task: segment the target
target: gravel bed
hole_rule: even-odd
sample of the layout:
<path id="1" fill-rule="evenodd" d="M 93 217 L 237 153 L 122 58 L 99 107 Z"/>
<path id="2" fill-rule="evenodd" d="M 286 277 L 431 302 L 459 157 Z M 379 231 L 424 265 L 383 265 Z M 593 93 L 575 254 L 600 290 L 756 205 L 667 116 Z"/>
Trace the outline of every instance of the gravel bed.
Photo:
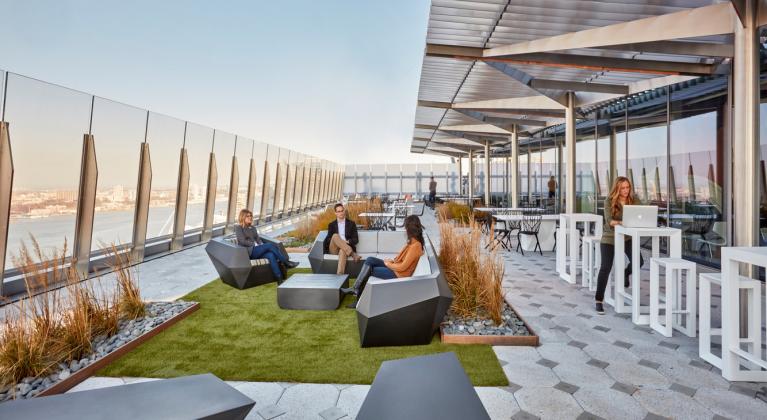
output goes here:
<path id="1" fill-rule="evenodd" d="M 532 335 L 523 322 L 509 305 L 504 303 L 504 308 L 502 314 L 502 324 L 496 326 L 491 319 L 481 318 L 463 318 L 456 315 L 449 311 L 445 320 L 442 324 L 444 333 L 454 335 L 470 335 L 493 336 L 528 336 Z"/>
<path id="2" fill-rule="evenodd" d="M 152 302 L 146 304 L 147 317 L 120 321 L 118 333 L 110 337 L 101 336 L 94 339 L 93 344 L 93 351 L 90 355 L 79 360 L 73 360 L 68 363 L 59 363 L 55 372 L 45 377 L 26 377 L 16 385 L 0 388 L 0 402 L 12 399 L 22 399 L 31 398 L 35 396 L 59 382 L 69 378 L 72 374 L 104 357 L 124 345 L 149 331 L 193 305 L 195 302 L 176 301 L 178 302 Z"/>

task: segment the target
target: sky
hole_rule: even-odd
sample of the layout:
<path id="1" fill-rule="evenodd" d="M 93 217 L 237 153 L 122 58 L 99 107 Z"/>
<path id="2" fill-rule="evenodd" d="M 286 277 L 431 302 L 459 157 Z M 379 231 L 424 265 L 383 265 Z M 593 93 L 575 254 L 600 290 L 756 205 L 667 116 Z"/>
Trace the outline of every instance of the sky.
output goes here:
<path id="1" fill-rule="evenodd" d="M 276 1 L 20 1 L 0 0 L 3 23 L 0 27 L 0 69 L 43 80 L 157 112 L 341 163 L 382 163 L 447 162 L 449 158 L 409 153 L 429 10 L 430 0 L 389 0 L 380 2 L 352 0 Z"/>

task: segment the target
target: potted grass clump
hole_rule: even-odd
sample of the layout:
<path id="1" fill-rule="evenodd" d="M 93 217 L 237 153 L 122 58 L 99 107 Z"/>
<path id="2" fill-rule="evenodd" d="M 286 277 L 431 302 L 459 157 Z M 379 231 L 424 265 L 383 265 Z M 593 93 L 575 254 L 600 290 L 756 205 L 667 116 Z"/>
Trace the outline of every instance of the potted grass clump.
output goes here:
<path id="1" fill-rule="evenodd" d="M 502 286 L 505 267 L 495 251 L 483 252 L 481 232 L 476 222 L 470 220 L 468 229 L 461 229 L 441 220 L 439 225 L 440 229 L 440 246 L 439 261 L 454 296 L 451 307 L 441 327 L 442 341 L 446 343 L 538 346 L 538 337 L 526 323 L 505 300 L 505 292 Z"/>
<path id="2" fill-rule="evenodd" d="M 18 254 L 12 257 L 24 280 L 27 294 L 24 298 L 2 307 L 2 324 L 0 328 L 0 402 L 61 393 L 71 388 L 111 362 L 198 308 L 195 302 L 145 302 L 141 297 L 139 286 L 128 253 L 112 245 L 105 250 L 116 280 L 108 287 L 96 279 L 84 281 L 69 258 L 66 244 L 46 254 L 33 237 L 31 250 L 23 243 Z"/>

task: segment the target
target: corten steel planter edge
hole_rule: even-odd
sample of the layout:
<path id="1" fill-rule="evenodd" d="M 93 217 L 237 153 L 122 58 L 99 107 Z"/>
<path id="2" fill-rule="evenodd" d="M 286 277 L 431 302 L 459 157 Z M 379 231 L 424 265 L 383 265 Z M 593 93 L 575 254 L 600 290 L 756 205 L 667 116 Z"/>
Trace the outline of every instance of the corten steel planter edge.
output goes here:
<path id="1" fill-rule="evenodd" d="M 199 309 L 200 304 L 196 302 L 193 305 L 157 326 L 148 332 L 139 336 L 133 340 L 120 347 L 89 365 L 75 372 L 66 379 L 57 383 L 35 396 L 49 396 L 63 393 L 67 391 L 91 376 L 97 371 L 107 366 L 145 342 L 188 316 Z"/>
<path id="2" fill-rule="evenodd" d="M 531 346 L 535 347 L 539 346 L 539 337 L 520 314 L 515 309 L 514 311 L 516 315 L 524 324 L 531 335 L 525 336 L 505 335 L 507 336 L 456 334 L 444 334 L 444 326 L 440 326 L 440 338 L 443 343 L 448 344 L 484 344 L 500 346 Z M 514 308 L 509 305 L 510 308 Z"/>

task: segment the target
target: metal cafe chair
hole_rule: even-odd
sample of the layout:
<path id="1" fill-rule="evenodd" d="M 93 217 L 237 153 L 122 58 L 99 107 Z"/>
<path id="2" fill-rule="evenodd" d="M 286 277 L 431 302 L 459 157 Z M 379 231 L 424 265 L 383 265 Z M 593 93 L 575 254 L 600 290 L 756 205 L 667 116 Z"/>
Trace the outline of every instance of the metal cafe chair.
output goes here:
<path id="1" fill-rule="evenodd" d="M 529 212 L 523 212 L 520 227 L 520 229 L 517 234 L 518 243 L 516 249 L 524 256 L 524 252 L 521 245 L 521 235 L 534 236 L 536 240 L 536 245 L 533 251 L 534 253 L 537 249 L 541 255 L 543 255 L 538 236 L 542 219 L 542 215 L 541 212 Z"/>

